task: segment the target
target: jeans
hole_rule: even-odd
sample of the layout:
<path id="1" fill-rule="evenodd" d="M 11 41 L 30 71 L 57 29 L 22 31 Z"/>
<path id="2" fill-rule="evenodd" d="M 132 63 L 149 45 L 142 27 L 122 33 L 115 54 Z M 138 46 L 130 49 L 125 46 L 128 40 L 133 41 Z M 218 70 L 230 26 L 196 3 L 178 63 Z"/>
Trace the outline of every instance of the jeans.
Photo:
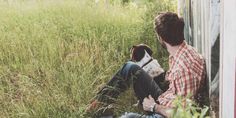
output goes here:
<path id="1" fill-rule="evenodd" d="M 156 114 L 147 115 L 143 115 L 135 113 L 127 113 L 123 115 L 119 118 L 165 118 L 163 116 L 155 113 Z"/>
<path id="2" fill-rule="evenodd" d="M 128 88 L 132 86 L 134 90 L 136 96 L 139 101 L 140 105 L 142 106 L 143 99 L 149 95 L 150 95 L 156 100 L 163 92 L 163 91 L 159 86 L 155 80 L 149 75 L 140 67 L 134 63 L 130 61 L 126 63 L 125 63 L 121 69 L 119 70 L 118 71 L 106 85 L 99 91 L 96 97 L 96 99 L 100 102 L 105 103 L 103 104 L 108 105 L 114 103 L 120 94 L 121 93 L 127 90 Z M 164 75 L 162 74 L 161 73 L 162 77 L 158 77 L 158 79 L 163 78 L 164 78 Z M 158 117 L 152 117 L 155 118 L 160 118 Z"/>

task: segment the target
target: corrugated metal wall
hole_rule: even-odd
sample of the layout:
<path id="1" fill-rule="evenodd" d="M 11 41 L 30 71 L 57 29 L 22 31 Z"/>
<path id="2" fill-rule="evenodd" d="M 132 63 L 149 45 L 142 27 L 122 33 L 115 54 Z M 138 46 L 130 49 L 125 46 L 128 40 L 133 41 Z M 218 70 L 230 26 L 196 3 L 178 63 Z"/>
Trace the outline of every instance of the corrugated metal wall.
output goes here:
<path id="1" fill-rule="evenodd" d="M 188 43 L 192 45 L 197 48 L 199 52 L 200 52 L 205 56 L 207 65 L 207 70 L 209 82 L 209 90 L 211 102 L 211 106 L 215 112 L 213 112 L 213 116 L 224 118 L 236 118 L 236 110 L 235 106 L 236 98 L 236 91 L 235 89 L 236 83 L 236 23 L 235 18 L 236 20 L 236 0 L 179 0 L 178 9 L 179 15 L 183 16 L 185 21 L 185 37 Z"/>
<path id="2" fill-rule="evenodd" d="M 218 0 L 179 0 L 178 13 L 184 18 L 185 24 L 185 38 L 189 44 L 193 45 L 205 58 L 206 59 L 207 71 L 209 82 L 209 90 L 212 109 L 214 111 L 216 111 L 212 113 L 217 117 L 218 117 L 219 109 L 219 52 L 220 48 L 219 47 L 220 22 L 220 1 Z"/>
<path id="3" fill-rule="evenodd" d="M 221 14 L 222 12 L 221 21 L 221 25 L 222 23 L 221 30 L 221 47 L 222 51 L 221 49 L 220 68 L 220 90 L 221 88 L 220 95 L 220 114 L 221 118 L 236 118 L 234 114 L 235 110 L 234 101 L 235 103 L 235 95 L 236 93 L 235 88 L 236 64 L 236 36 L 236 12 L 235 14 L 236 8 L 236 0 L 223 0 L 221 6 Z"/>

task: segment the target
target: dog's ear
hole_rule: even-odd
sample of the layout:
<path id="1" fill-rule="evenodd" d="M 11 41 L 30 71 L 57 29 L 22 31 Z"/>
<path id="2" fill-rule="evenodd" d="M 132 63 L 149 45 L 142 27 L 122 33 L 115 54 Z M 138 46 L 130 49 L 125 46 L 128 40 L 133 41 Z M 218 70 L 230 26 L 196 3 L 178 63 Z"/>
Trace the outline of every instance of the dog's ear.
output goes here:
<path id="1" fill-rule="evenodd" d="M 133 46 L 131 50 L 131 60 L 134 61 L 139 61 L 144 57 L 145 53 L 145 50 L 151 57 L 153 53 L 153 52 L 149 46 L 145 44 L 140 44 Z"/>

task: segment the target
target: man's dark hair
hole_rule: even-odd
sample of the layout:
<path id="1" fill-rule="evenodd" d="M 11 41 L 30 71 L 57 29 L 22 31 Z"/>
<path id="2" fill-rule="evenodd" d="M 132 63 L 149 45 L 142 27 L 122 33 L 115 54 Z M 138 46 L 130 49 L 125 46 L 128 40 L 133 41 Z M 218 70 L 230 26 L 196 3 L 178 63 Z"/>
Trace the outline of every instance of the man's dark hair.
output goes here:
<path id="1" fill-rule="evenodd" d="M 172 46 L 174 46 L 178 45 L 182 43 L 184 39 L 184 22 L 182 18 L 181 17 L 180 19 L 176 13 L 168 12 L 163 12 L 165 13 L 160 13 L 155 19 L 155 30 L 158 35 L 166 42 Z"/>

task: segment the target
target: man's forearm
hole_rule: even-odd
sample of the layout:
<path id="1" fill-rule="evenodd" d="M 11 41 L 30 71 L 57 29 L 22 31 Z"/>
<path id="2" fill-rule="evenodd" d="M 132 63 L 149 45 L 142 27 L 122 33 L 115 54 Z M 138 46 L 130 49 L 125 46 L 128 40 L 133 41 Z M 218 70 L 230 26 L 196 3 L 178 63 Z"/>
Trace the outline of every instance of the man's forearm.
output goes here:
<path id="1" fill-rule="evenodd" d="M 143 103 L 143 110 L 153 112 L 155 112 L 164 116 L 168 118 L 172 115 L 168 112 L 172 109 L 171 107 L 167 107 L 159 104 L 156 104 L 155 100 L 153 99 L 151 95 L 147 96 L 149 97 L 144 98 Z"/>
<path id="2" fill-rule="evenodd" d="M 171 114 L 167 111 L 169 111 L 173 108 L 165 106 L 158 104 L 156 104 L 155 107 L 155 112 L 160 114 L 168 118 L 169 118 Z"/>

